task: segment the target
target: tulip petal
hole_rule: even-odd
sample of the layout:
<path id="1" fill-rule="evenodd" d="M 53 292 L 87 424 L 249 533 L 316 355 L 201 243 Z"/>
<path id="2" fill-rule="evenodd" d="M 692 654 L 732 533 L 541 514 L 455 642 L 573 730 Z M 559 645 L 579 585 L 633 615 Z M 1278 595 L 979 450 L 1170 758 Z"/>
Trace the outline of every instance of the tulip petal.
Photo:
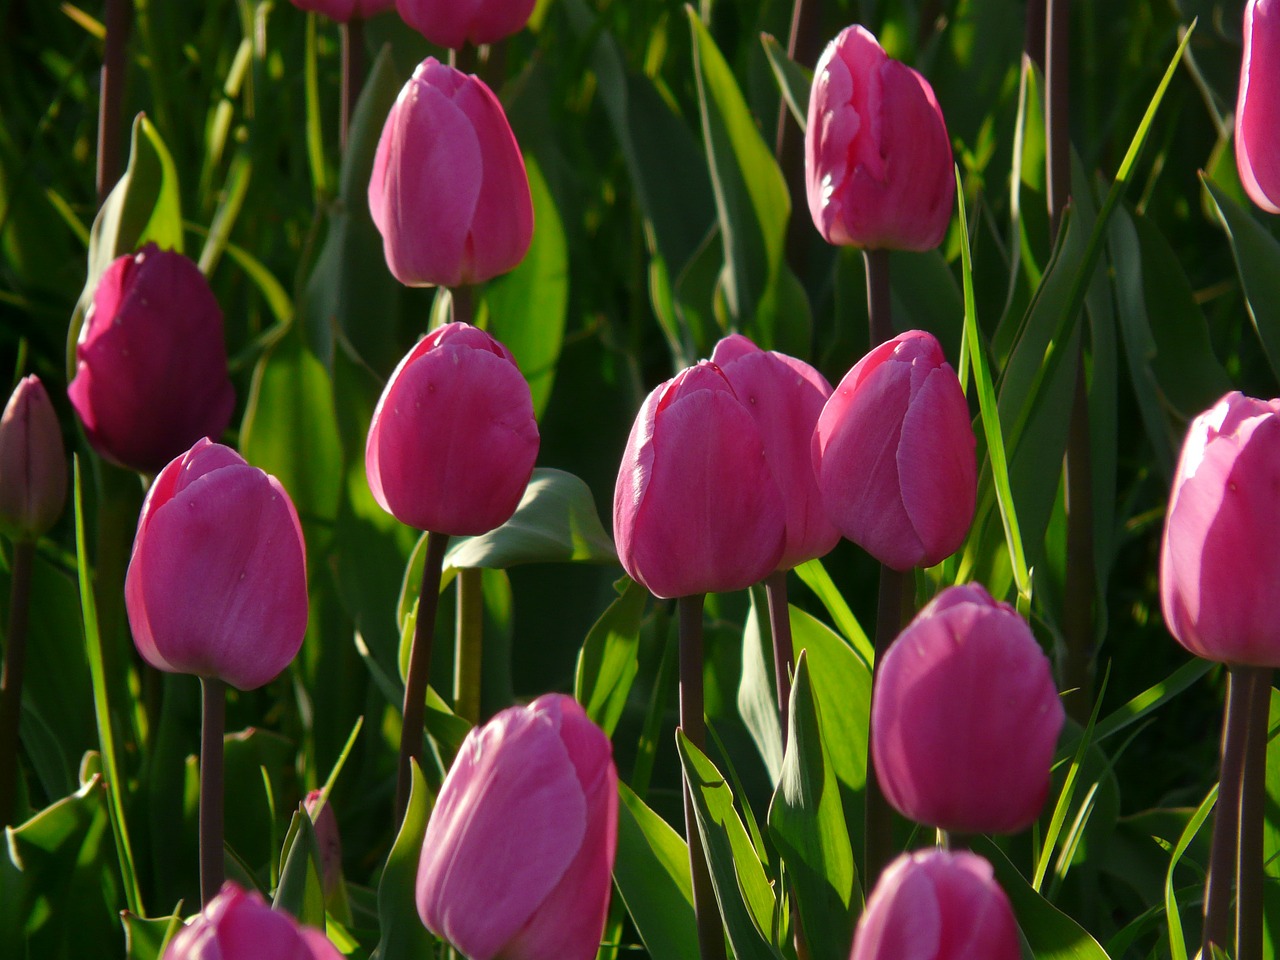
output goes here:
<path id="1" fill-rule="evenodd" d="M 1246 192 L 1258 206 L 1270 213 L 1280 213 L 1280 150 L 1277 146 L 1276 131 L 1280 129 L 1280 4 L 1272 0 L 1250 0 L 1244 19 L 1244 47 L 1235 124 L 1235 149 L 1239 174 Z"/>

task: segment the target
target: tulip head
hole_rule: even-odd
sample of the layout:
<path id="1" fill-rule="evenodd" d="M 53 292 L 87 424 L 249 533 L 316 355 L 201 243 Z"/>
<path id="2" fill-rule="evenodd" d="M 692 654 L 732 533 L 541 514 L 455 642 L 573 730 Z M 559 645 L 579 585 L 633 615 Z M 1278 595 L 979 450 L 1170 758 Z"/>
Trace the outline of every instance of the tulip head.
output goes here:
<path id="1" fill-rule="evenodd" d="M 358 19 L 367 19 L 378 13 L 396 8 L 396 0 L 291 0 L 293 5 L 303 10 L 318 13 L 332 20 L 343 23 Z"/>
<path id="2" fill-rule="evenodd" d="M 303 801 L 304 809 L 312 821 L 319 854 L 323 892 L 327 901 L 337 891 L 342 877 L 342 846 L 337 821 L 331 803 L 326 801 L 321 806 L 322 790 L 311 790 Z"/>
<path id="3" fill-rule="evenodd" d="M 418 911 L 426 927 L 473 960 L 589 960 L 597 954 L 608 906 L 617 830 L 617 776 L 609 740 L 571 697 L 549 693 L 525 707 L 511 707 L 468 734 L 443 785 L 425 833 L 416 885 Z"/>
<path id="4" fill-rule="evenodd" d="M 400 93 L 387 118 L 377 147 L 368 193 L 372 218 L 382 236 L 389 271 L 402 283 L 413 286 L 476 284 L 513 269 L 522 260 L 530 245 L 533 228 L 532 201 L 523 159 L 498 99 L 482 81 L 430 58 L 421 63 Z"/>
<path id="5" fill-rule="evenodd" d="M 786 506 L 786 544 L 777 568 L 787 571 L 804 562 L 824 555 L 836 546 L 840 535 L 826 514 L 814 476 L 810 452 L 811 435 L 826 401 L 832 391 L 826 379 L 808 363 L 775 351 L 763 351 L 746 337 L 736 333 L 719 341 L 712 354 L 712 362 L 718 366 L 757 424 L 765 445 L 765 454 Z"/>
<path id="6" fill-rule="evenodd" d="M 202 912 L 176 933 L 164 953 L 164 960 L 303 960 L 342 960 L 342 955 L 320 930 L 299 926 L 289 914 L 275 910 L 255 891 L 247 892 L 228 880 Z"/>
<path id="7" fill-rule="evenodd" d="M 1264 401 L 1233 392 L 1193 420 L 1183 446 L 1170 497 L 1161 550 L 1160 583 L 1164 619 L 1173 636 L 1192 654 L 1224 663 L 1269 667 L 1280 666 L 1280 560 L 1275 533 L 1280 524 L 1280 399 Z"/>
<path id="8" fill-rule="evenodd" d="M 30 375 L 19 382 L 0 418 L 0 525 L 20 539 L 34 538 L 48 531 L 61 515 L 65 503 L 67 487 L 67 466 L 58 419 L 48 395 L 38 377 Z"/>
<path id="9" fill-rule="evenodd" d="M 433 44 L 458 50 L 467 43 L 477 45 L 494 43 L 516 33 L 525 26 L 536 4 L 536 0 L 396 0 L 396 5 L 403 20 Z"/>
<path id="10" fill-rule="evenodd" d="M 451 535 L 477 535 L 496 528 L 511 518 L 528 484 L 540 444 L 530 390 L 508 349 L 484 331 L 464 323 L 448 323 L 427 334 L 398 365 L 377 404 L 369 431 L 366 449 L 366 473 L 376 502 L 402 522 L 422 530 Z"/>
<path id="11" fill-rule="evenodd" d="M 932 566 L 957 550 L 967 534 L 976 502 L 975 441 L 966 402 L 957 377 L 936 339 L 924 331 L 909 331 L 873 349 L 846 374 L 822 410 L 812 441 L 813 466 L 826 509 L 838 530 L 884 564 L 896 570 Z"/>
<path id="12" fill-rule="evenodd" d="M 971 852 L 936 849 L 901 855 L 887 867 L 876 884 L 858 924 L 850 960 L 1020 960 L 1021 954 L 1017 924 L 1007 897 L 995 879 L 991 863 Z"/>
<path id="13" fill-rule="evenodd" d="M 660 598 L 744 589 L 777 569 L 785 545 L 787 510 L 767 459 L 761 430 L 718 366 L 704 360 L 651 391 L 636 417 L 621 464 L 614 496 L 613 527 L 620 560 L 627 573 Z"/>
<path id="14" fill-rule="evenodd" d="M 950 220 L 954 197 L 953 159 L 945 123 L 931 86 L 918 72 L 886 55 L 874 36 L 860 25 L 847 27 L 827 47 L 817 64 L 810 98 L 805 139 L 806 181 L 809 208 L 816 228 L 829 243 L 872 249 L 928 250 L 940 245 Z"/>
<path id="15" fill-rule="evenodd" d="M 1280 213 L 1280 145 L 1276 133 L 1280 126 L 1280 3 L 1275 0 L 1249 0 L 1244 15 L 1244 48 L 1235 121 L 1235 150 L 1239 175 L 1249 197 L 1260 207 L 1270 213 Z"/>
<path id="16" fill-rule="evenodd" d="M 232 449 L 203 439 L 159 473 L 142 506 L 125 585 L 125 600 L 134 641 L 142 658 L 158 669 L 220 679 L 244 691 L 258 687 L 276 677 L 298 653 L 306 627 L 308 604 L 304 541 L 295 508 L 279 480 L 248 464 Z"/>
<path id="17" fill-rule="evenodd" d="M 116 259 L 103 274 L 80 332 L 76 353 L 76 373 L 67 391 L 93 448 L 107 460 L 152 475 L 202 437 L 219 437 L 231 420 L 235 399 L 228 375 L 222 313 L 208 284 L 196 265 L 183 255 L 147 244 L 140 252 Z"/>

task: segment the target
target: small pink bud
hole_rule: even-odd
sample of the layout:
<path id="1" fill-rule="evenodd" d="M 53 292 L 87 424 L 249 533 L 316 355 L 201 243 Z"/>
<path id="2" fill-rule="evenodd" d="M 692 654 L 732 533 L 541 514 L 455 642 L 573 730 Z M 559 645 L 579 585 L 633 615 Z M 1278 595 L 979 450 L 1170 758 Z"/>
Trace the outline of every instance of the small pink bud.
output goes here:
<path id="1" fill-rule="evenodd" d="M 1280 144 L 1277 140 L 1277 132 L 1280 128 L 1280 3 L 1275 0 L 1250 0 L 1244 14 L 1244 48 L 1235 123 L 1235 150 L 1239 175 L 1249 197 L 1260 207 L 1270 213 L 1280 213 Z"/>
<path id="2" fill-rule="evenodd" d="M 494 43 L 521 30 L 526 24 L 536 4 L 536 0 L 396 0 L 396 5 L 403 20 L 433 44 L 457 50 L 467 43 L 477 45 Z"/>
<path id="3" fill-rule="evenodd" d="M 288 913 L 273 910 L 256 890 L 247 892 L 228 880 L 202 912 L 175 934 L 164 954 L 164 960 L 336 960 L 342 960 L 342 955 L 320 930 L 300 926 Z"/>
<path id="4" fill-rule="evenodd" d="M 323 887 L 326 900 L 336 891 L 342 876 L 342 846 L 336 818 L 331 803 L 327 802 L 320 806 L 322 790 L 311 790 L 304 799 L 304 808 L 313 821 L 313 826 L 319 852 Z M 316 810 L 319 805 L 318 816 Z"/>
<path id="5" fill-rule="evenodd" d="M 38 377 L 31 375 L 21 380 L 8 402 L 0 419 L 0 524 L 8 528 L 19 538 L 36 537 L 48 531 L 58 519 L 65 505 L 67 486 L 67 468 L 60 427 L 50 399 Z"/>
<path id="6" fill-rule="evenodd" d="M 381 12 L 395 8 L 397 0 L 291 0 L 294 6 L 307 11 L 315 12 L 335 21 L 344 23 L 356 19 L 367 19 Z"/>

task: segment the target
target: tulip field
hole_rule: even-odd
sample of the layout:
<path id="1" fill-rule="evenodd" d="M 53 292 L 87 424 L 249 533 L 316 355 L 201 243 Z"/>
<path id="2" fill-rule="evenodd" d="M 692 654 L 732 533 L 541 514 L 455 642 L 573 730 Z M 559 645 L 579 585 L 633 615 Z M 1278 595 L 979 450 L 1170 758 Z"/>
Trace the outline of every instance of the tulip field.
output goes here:
<path id="1" fill-rule="evenodd" d="M 0 0 L 0 369 L 6 373 L 0 459 L 0 960 L 1263 960 L 1280 954 L 1280 398 L 1280 148 L 1280 0 L 242 0 L 210 2 Z"/>

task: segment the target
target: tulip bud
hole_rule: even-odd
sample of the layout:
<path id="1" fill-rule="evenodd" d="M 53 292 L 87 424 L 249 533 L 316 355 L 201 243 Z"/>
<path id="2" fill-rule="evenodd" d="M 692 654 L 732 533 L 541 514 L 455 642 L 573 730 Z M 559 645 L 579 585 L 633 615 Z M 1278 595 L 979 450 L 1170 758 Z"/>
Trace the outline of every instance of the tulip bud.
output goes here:
<path id="1" fill-rule="evenodd" d="M 824 405 L 832 390 L 825 378 L 808 363 L 775 351 L 763 351 L 745 336 L 734 334 L 718 342 L 711 356 L 755 421 L 764 441 L 766 458 L 783 497 L 786 511 L 786 544 L 777 569 L 789 570 L 805 561 L 826 555 L 835 546 L 841 536 L 826 515 L 814 475 L 810 451 L 811 436 Z"/>
<path id="2" fill-rule="evenodd" d="M 1273 0 L 1250 0 L 1244 14 L 1244 48 L 1235 121 L 1235 150 L 1239 175 L 1249 197 L 1260 207 L 1270 213 L 1280 213 L 1280 147 L 1276 133 L 1280 126 L 1280 4 Z"/>
<path id="3" fill-rule="evenodd" d="M 1280 621 L 1276 618 L 1275 597 L 1280 589 L 1280 557 L 1275 532 L 1280 524 L 1280 398 L 1264 402 L 1233 391 L 1191 422 L 1174 478 L 1162 543 L 1160 581 L 1163 615 L 1171 633 L 1188 651 L 1202 658 L 1233 664 L 1266 667 L 1280 666 Z"/>
<path id="4" fill-rule="evenodd" d="M 142 508 L 125 583 L 125 599 L 134 641 L 142 658 L 160 670 L 218 678 L 244 691 L 258 687 L 276 677 L 298 653 L 306 627 L 308 603 L 304 543 L 295 508 L 279 480 L 248 464 L 232 449 L 203 439 L 161 471 L 147 495 Z"/>
<path id="5" fill-rule="evenodd" d="M 58 519 L 65 504 L 67 485 L 67 467 L 58 420 L 47 393 L 38 377 L 31 375 L 20 381 L 0 417 L 0 523 L 20 539 L 34 538 L 48 531 Z"/>
<path id="6" fill-rule="evenodd" d="M 484 331 L 464 323 L 449 323 L 436 329 L 419 342 L 397 366 L 375 409 L 367 440 L 366 468 L 369 485 L 378 504 L 402 522 L 419 529 L 450 535 L 477 535 L 499 527 L 512 516 L 530 479 L 540 441 L 529 388 L 508 349 Z"/>
<path id="7" fill-rule="evenodd" d="M 846 374 L 822 410 L 812 441 L 813 466 L 828 515 L 843 535 L 857 543 L 885 565 L 900 571 L 936 564 L 959 548 L 968 532 L 976 501 L 975 444 L 967 404 L 958 380 L 935 337 L 923 331 L 909 331 L 871 350 Z"/>
<path id="8" fill-rule="evenodd" d="M 298 925 L 289 914 L 272 909 L 257 891 L 247 892 L 228 880 L 202 912 L 175 934 L 164 954 L 164 960 L 331 960 L 342 960 L 342 955 L 320 930 Z"/>
<path id="9" fill-rule="evenodd" d="M 194 263 L 180 254 L 147 244 L 140 252 L 115 260 L 102 275 L 78 338 L 76 374 L 67 392 L 94 449 L 107 459 L 140 472 L 155 473 L 202 437 L 221 435 L 231 420 L 235 399 L 228 375 L 222 313 L 207 282 Z"/>
<path id="10" fill-rule="evenodd" d="M 871 716 L 871 750 L 883 793 L 898 811 L 917 822 L 961 833 L 1013 833 L 1028 827 L 1040 813 L 1049 789 L 1052 758 L 1065 717 L 1047 659 L 1024 620 L 1008 605 L 994 601 L 981 585 L 973 584 L 945 589 L 915 617 L 877 664 Z"/>
<path id="11" fill-rule="evenodd" d="M 327 901 L 337 889 L 342 878 L 342 846 L 336 818 L 331 803 L 327 802 L 320 806 L 322 790 L 312 790 L 307 795 L 303 803 L 305 811 L 312 820 L 319 853 L 323 891 Z"/>
<path id="12" fill-rule="evenodd" d="M 396 0 L 396 5 L 403 20 L 433 44 L 457 50 L 468 42 L 474 45 L 494 43 L 521 30 L 526 24 L 536 4 L 536 0 Z"/>
<path id="13" fill-rule="evenodd" d="M 315 12 L 335 21 L 344 23 L 356 19 L 367 19 L 378 13 L 392 9 L 396 6 L 396 0 L 291 0 L 294 6 L 307 11 Z"/>
<path id="14" fill-rule="evenodd" d="M 745 589 L 778 568 L 786 538 L 786 507 L 766 457 L 764 441 L 754 419 L 716 364 L 705 361 L 685 370 L 650 393 L 636 417 L 621 463 L 614 496 L 613 527 L 621 563 L 630 576 L 661 598 Z"/>
<path id="15" fill-rule="evenodd" d="M 520 263 L 530 246 L 533 228 L 532 201 L 523 159 L 498 99 L 482 81 L 429 58 L 421 63 L 400 93 L 387 118 L 377 148 L 368 193 L 372 218 L 383 238 L 387 266 L 397 279 L 409 286 L 477 284 L 512 269 Z"/>
<path id="16" fill-rule="evenodd" d="M 805 139 L 806 180 L 809 208 L 816 228 L 829 243 L 872 249 L 928 250 L 940 245 L 950 221 L 955 189 L 952 153 L 944 119 L 930 85 L 918 72 L 886 55 L 872 34 L 856 24 L 845 29 L 828 45 L 815 68 Z"/>
<path id="17" fill-rule="evenodd" d="M 426 927 L 473 960 L 591 960 L 596 956 L 607 912 L 616 843 L 618 788 L 610 741 L 571 697 L 548 693 L 527 706 L 509 708 L 468 734 L 443 784 L 425 833 L 416 884 L 416 904 Z"/>
<path id="18" fill-rule="evenodd" d="M 995 880 L 991 863 L 971 852 L 936 849 L 901 855 L 885 869 L 872 892 L 858 925 L 850 960 L 1018 960 L 1022 957 L 1017 926 L 1008 898 Z"/>

